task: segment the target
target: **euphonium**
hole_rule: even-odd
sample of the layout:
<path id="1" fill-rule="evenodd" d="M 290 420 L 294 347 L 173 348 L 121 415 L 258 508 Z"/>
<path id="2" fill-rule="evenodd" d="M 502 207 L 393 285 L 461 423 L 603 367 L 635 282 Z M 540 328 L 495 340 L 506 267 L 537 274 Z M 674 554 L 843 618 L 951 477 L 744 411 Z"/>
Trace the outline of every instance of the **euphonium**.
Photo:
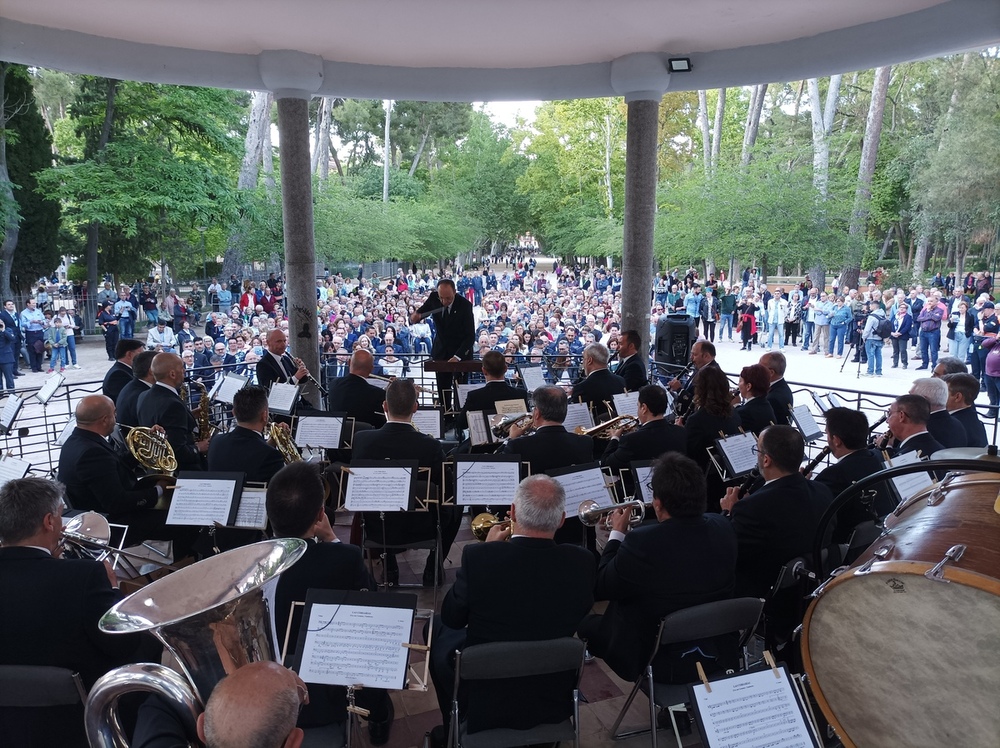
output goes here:
<path id="1" fill-rule="evenodd" d="M 611 431 L 621 429 L 623 433 L 628 433 L 636 429 L 641 425 L 637 417 L 626 414 L 614 417 L 607 421 L 598 425 L 588 429 L 579 426 L 573 431 L 577 434 L 587 436 L 598 439 L 608 439 Z"/>
<path id="2" fill-rule="evenodd" d="M 603 519 L 618 509 L 629 509 L 631 513 L 628 523 L 633 526 L 639 525 L 643 520 L 648 504 L 638 499 L 602 506 L 595 501 L 589 499 L 580 503 L 578 510 L 578 517 L 581 523 L 586 526 L 595 526 Z"/>
<path id="3" fill-rule="evenodd" d="M 520 428 L 530 427 L 533 419 L 532 413 L 517 415 L 505 415 L 493 426 L 492 430 L 495 437 L 503 439 L 509 438 L 512 427 L 516 426 Z"/>
<path id="4" fill-rule="evenodd" d="M 288 429 L 284 428 L 283 425 L 273 421 L 268 424 L 268 432 L 267 443 L 276 449 L 280 452 L 286 464 L 303 460 Z"/>
<path id="5" fill-rule="evenodd" d="M 471 522 L 471 529 L 475 539 L 481 542 L 485 541 L 490 530 L 496 525 L 507 526 L 511 524 L 511 520 L 500 520 L 499 517 L 489 512 L 484 512 L 475 516 Z"/>
<path id="6" fill-rule="evenodd" d="M 216 684 L 224 677 L 249 662 L 276 659 L 271 615 L 264 589 L 304 554 L 307 543 L 300 539 L 284 538 L 247 545 L 209 558 L 161 578 L 119 602 L 104 615 L 98 625 L 104 633 L 119 634 L 150 631 L 179 662 L 181 673 L 159 664 L 143 663 L 116 668 L 97 680 L 87 699 L 85 718 L 88 739 L 94 748 L 126 748 L 119 722 L 116 703 L 122 694 L 134 691 L 152 692 L 177 703 L 190 737 L 195 736 L 194 725 Z"/>

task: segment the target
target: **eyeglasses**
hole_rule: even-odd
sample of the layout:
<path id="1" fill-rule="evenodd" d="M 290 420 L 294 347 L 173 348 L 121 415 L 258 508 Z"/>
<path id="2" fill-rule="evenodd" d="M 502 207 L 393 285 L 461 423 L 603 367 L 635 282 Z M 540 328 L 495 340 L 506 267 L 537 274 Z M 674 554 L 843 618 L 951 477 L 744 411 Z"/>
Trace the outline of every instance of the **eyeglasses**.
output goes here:
<path id="1" fill-rule="evenodd" d="M 759 455 L 767 455 L 762 449 L 760 449 L 758 445 L 751 445 L 751 453 L 756 456 Z"/>
<path id="2" fill-rule="evenodd" d="M 890 408 L 885 410 L 885 414 L 884 414 L 886 418 L 888 418 L 897 413 L 899 412 Z"/>

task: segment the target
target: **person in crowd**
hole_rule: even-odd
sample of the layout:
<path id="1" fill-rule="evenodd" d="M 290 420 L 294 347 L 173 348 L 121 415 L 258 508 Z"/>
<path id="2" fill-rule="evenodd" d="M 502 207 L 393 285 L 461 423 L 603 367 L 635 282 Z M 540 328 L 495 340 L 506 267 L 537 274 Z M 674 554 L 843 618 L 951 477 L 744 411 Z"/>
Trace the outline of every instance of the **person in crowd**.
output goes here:
<path id="1" fill-rule="evenodd" d="M 901 301 L 897 306 L 897 311 L 892 317 L 892 331 L 890 335 L 890 339 L 892 346 L 892 368 L 897 368 L 901 360 L 903 370 L 908 368 L 907 350 L 910 333 L 913 322 L 910 312 L 909 304 L 905 301 Z"/>

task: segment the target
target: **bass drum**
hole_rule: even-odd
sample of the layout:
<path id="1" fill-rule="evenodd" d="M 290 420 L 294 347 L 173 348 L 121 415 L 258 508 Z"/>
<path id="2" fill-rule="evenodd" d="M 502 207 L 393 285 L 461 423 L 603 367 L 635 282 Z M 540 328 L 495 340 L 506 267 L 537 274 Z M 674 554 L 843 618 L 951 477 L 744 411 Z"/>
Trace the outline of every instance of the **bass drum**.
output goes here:
<path id="1" fill-rule="evenodd" d="M 903 504 L 886 521 L 887 531 L 848 569 L 822 586 L 805 615 L 802 642 L 804 664 L 819 706 L 846 746 L 882 748 L 888 746 L 997 746 L 1000 739 L 1000 529 L 1000 475 L 979 473 L 950 477 L 938 487 L 925 490 Z M 947 555 L 958 556 L 955 546 L 966 546 L 960 558 L 941 564 Z"/>

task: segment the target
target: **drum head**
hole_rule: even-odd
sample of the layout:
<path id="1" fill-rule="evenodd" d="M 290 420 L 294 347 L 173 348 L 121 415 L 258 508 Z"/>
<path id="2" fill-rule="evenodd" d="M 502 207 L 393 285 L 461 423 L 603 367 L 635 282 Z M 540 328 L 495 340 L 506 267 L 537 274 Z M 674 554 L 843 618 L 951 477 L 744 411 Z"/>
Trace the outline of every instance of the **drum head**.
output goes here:
<path id="1" fill-rule="evenodd" d="M 931 580 L 922 575 L 931 566 L 923 562 L 877 562 L 871 575 L 855 576 L 853 568 L 832 582 L 807 612 L 803 635 L 803 656 L 820 706 L 842 736 L 858 746 L 996 746 L 1000 730 L 1000 711 L 996 702 L 1000 691 L 1000 586 L 995 579 L 952 567 L 945 572 L 950 584 Z"/>

